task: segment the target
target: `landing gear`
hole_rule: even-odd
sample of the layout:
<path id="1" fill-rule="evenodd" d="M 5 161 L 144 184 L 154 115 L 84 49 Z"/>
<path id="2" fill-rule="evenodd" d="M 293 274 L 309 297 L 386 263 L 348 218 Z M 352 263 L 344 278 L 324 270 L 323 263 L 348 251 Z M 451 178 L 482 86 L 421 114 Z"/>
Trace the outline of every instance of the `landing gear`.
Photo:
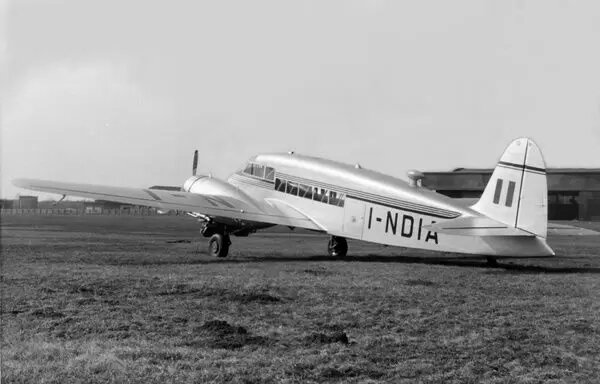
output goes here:
<path id="1" fill-rule="evenodd" d="M 328 244 L 328 252 L 330 256 L 337 257 L 343 257 L 347 255 L 348 247 L 347 242 L 345 238 L 336 236 L 332 236 Z"/>
<path id="2" fill-rule="evenodd" d="M 228 253 L 229 247 L 231 244 L 231 242 L 228 234 L 216 233 L 210 237 L 208 244 L 208 251 L 211 256 L 218 257 L 226 257 Z"/>
<path id="3" fill-rule="evenodd" d="M 209 217 L 201 221 L 200 233 L 204 238 L 209 238 L 208 245 L 208 252 L 211 256 L 220 257 L 226 257 L 228 253 L 231 244 L 230 235 L 238 237 L 246 237 L 257 230 L 273 226 L 272 224 L 252 223 L 245 223 L 241 221 L 237 221 L 233 220 L 231 223 L 225 224 L 212 221 Z"/>
<path id="4" fill-rule="evenodd" d="M 205 221 L 200 230 L 202 236 L 210 238 L 208 242 L 208 251 L 209 255 L 216 257 L 226 257 L 228 253 L 231 243 L 228 231 L 226 226 L 221 224 Z"/>

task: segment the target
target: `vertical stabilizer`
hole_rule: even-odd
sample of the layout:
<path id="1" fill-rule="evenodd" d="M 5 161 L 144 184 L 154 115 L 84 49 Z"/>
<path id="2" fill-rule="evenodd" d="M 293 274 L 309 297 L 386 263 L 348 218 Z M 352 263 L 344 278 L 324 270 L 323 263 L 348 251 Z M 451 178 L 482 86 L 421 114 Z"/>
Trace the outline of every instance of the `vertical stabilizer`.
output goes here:
<path id="1" fill-rule="evenodd" d="M 540 149 L 530 138 L 520 138 L 515 140 L 508 146 L 497 165 L 487 185 L 481 198 L 472 208 L 477 211 L 493 219 L 544 238 L 547 234 L 547 185 L 545 165 Z"/>

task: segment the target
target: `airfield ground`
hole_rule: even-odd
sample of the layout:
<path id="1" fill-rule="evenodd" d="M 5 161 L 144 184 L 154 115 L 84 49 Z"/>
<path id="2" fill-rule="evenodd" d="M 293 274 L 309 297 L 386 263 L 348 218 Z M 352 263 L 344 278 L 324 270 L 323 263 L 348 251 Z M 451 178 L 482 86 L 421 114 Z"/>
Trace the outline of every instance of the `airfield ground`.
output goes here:
<path id="1" fill-rule="evenodd" d="M 154 383 L 177 382 L 369 382 L 598 383 L 600 379 L 600 237 L 552 237 L 549 242 L 559 255 L 551 259 L 501 261 L 498 267 L 485 266 L 486 262 L 350 241 L 350 255 L 344 260 L 325 257 L 326 236 L 283 232 L 259 234 L 246 238 L 236 238 L 228 259 L 212 259 L 204 253 L 204 240 L 196 238 L 197 226 L 189 217 L 2 217 L 2 383 L 133 382 Z"/>

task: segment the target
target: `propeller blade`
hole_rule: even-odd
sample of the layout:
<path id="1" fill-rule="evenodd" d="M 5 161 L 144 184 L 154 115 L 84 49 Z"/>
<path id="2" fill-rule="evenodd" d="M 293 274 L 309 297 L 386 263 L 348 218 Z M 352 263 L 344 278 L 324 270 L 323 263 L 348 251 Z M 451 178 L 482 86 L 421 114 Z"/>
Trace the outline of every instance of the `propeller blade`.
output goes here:
<path id="1" fill-rule="evenodd" d="M 195 176 L 197 171 L 198 157 L 198 150 L 195 150 L 193 160 L 193 164 L 192 175 Z"/>

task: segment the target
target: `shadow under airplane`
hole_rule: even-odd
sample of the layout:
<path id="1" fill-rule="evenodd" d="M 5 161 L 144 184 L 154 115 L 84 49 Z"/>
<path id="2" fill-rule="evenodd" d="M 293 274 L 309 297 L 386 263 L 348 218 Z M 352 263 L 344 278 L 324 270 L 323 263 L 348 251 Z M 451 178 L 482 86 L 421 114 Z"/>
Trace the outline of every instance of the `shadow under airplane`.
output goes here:
<path id="1" fill-rule="evenodd" d="M 201 256 L 197 259 L 175 262 L 166 260 L 158 262 L 140 262 L 140 264 L 222 264 L 257 263 L 298 262 L 346 262 L 369 263 L 391 263 L 432 265 L 479 268 L 489 269 L 488 273 L 542 273 L 553 274 L 576 273 L 600 273 L 600 267 L 584 266 L 576 266 L 515 264 L 515 259 L 500 259 L 495 263 L 489 263 L 485 258 L 479 257 L 457 256 L 445 256 L 441 257 L 429 256 L 417 256 L 395 255 L 386 256 L 373 254 L 369 254 L 352 256 L 336 257 L 317 254 L 318 255 L 296 256 L 262 255 L 258 256 L 242 256 L 227 258 L 205 258 Z M 555 261 L 560 260 L 561 256 L 556 256 L 548 259 Z M 502 260 L 511 260 L 509 262 Z"/>

